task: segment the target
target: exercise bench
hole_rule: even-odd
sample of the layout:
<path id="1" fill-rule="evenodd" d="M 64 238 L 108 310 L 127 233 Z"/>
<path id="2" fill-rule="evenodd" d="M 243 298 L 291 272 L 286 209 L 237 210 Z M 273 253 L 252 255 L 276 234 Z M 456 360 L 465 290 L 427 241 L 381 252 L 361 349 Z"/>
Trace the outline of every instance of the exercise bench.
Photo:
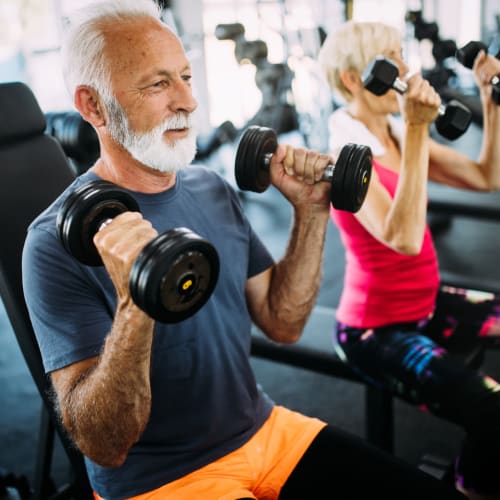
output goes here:
<path id="1" fill-rule="evenodd" d="M 365 438 L 371 443 L 389 452 L 394 453 L 394 396 L 391 392 L 381 389 L 369 384 L 336 354 L 333 342 L 333 335 L 336 309 L 317 305 L 311 315 L 298 342 L 291 344 L 285 344 L 274 342 L 267 337 L 255 326 L 252 332 L 251 351 L 253 356 L 271 361 L 354 382 L 363 384 L 365 391 Z M 467 277 L 449 272 L 441 272 L 441 282 L 450 286 L 500 293 L 500 287 L 493 283 L 479 283 L 471 277 Z M 458 352 L 454 354 L 461 356 L 468 365 L 477 368 L 481 365 L 484 359 L 484 347 L 479 345 L 465 352 Z"/>
<path id="2" fill-rule="evenodd" d="M 298 342 L 291 344 L 285 344 L 274 342 L 264 335 L 258 328 L 254 327 L 252 334 L 251 352 L 253 356 L 331 376 L 349 381 L 365 384 L 365 436 L 368 441 L 392 453 L 394 449 L 394 428 L 393 395 L 388 391 L 382 390 L 368 384 L 345 363 L 335 352 L 332 342 L 332 336 L 335 323 L 336 309 L 322 306 L 316 306 L 313 311 Z"/>

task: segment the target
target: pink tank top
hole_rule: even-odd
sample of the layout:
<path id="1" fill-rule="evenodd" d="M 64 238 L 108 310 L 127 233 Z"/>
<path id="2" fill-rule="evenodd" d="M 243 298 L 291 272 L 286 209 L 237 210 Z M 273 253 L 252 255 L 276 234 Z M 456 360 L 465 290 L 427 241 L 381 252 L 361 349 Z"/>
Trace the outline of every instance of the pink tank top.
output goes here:
<path id="1" fill-rule="evenodd" d="M 416 256 L 407 256 L 397 253 L 381 243 L 371 236 L 350 212 L 337 210 L 331 207 L 331 215 L 340 232 L 340 236 L 346 251 L 346 264 L 343 289 L 337 310 L 337 320 L 353 327 L 363 328 L 376 327 L 396 323 L 414 321 L 425 318 L 433 311 L 439 282 L 439 276 L 437 256 L 429 228 L 426 228 L 421 252 Z M 393 198 L 399 174 L 373 161 L 373 165 L 382 183 Z"/>

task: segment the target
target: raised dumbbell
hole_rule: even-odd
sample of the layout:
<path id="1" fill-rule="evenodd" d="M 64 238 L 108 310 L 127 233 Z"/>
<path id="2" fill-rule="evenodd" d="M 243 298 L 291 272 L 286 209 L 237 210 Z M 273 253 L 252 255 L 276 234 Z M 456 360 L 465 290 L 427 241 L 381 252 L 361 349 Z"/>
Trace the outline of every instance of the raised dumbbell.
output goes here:
<path id="1" fill-rule="evenodd" d="M 174 228 L 159 235 L 145 245 L 133 263 L 129 278 L 129 285 L 131 296 L 135 303 L 151 317 L 163 323 L 174 323 L 184 320 L 200 309 L 209 298 L 217 282 L 219 271 L 219 259 L 215 248 L 207 241 L 186 228 Z M 56 224 L 59 237 L 65 249 L 74 257 L 82 263 L 89 266 L 101 266 L 103 262 L 93 242 L 93 237 L 103 224 L 121 213 L 128 211 L 139 211 L 139 206 L 133 197 L 125 190 L 107 181 L 92 181 L 79 187 L 65 199 L 59 211 Z"/>
<path id="2" fill-rule="evenodd" d="M 376 56 L 367 66 L 361 77 L 364 87 L 375 95 L 380 96 L 393 89 L 402 94 L 407 91 L 408 85 L 398 77 L 399 72 L 398 66 L 390 60 L 382 56 Z M 451 140 L 457 139 L 465 132 L 471 123 L 472 113 L 468 108 L 458 101 L 451 100 L 446 106 L 441 105 L 438 111 L 439 115 L 435 121 L 435 125 L 438 132 L 444 137 Z"/>
<path id="3" fill-rule="evenodd" d="M 471 41 L 456 51 L 456 59 L 464 66 L 470 69 L 472 69 L 475 60 L 479 52 L 483 50 L 488 54 L 488 49 L 486 45 L 479 41 Z M 495 75 L 490 82 L 492 86 L 492 99 L 498 106 L 500 103 L 500 75 Z"/>
<path id="4" fill-rule="evenodd" d="M 328 164 L 320 181 L 331 182 L 330 199 L 333 206 L 338 209 L 353 212 L 357 212 L 365 199 L 371 175 L 372 165 L 372 154 L 370 148 L 364 145 L 348 144 L 343 147 L 335 164 Z M 242 190 L 261 193 L 270 186 L 270 173 L 269 169 L 271 158 L 278 146 L 275 130 L 266 127 L 256 126 L 250 126 L 243 133 L 238 144 L 235 162 L 235 176 L 238 187 Z"/>

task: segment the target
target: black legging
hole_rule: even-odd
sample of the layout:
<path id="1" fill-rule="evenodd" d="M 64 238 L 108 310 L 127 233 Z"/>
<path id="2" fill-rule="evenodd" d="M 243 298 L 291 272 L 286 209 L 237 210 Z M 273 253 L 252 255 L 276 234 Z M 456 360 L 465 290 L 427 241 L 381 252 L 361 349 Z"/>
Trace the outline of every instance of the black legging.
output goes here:
<path id="1" fill-rule="evenodd" d="M 457 491 L 454 487 L 383 451 L 356 436 L 351 435 L 327 425 L 318 435 L 295 468 L 282 489 L 279 500 L 315 500 L 319 499 L 346 500 L 365 500 L 373 498 L 382 498 L 386 500 L 433 500 L 462 499 L 467 498 Z"/>
<path id="2" fill-rule="evenodd" d="M 390 391 L 407 401 L 426 407 L 434 414 L 461 426 L 466 432 L 466 438 L 457 461 L 456 471 L 457 479 L 466 489 L 488 494 L 500 492 L 498 473 L 500 466 L 500 385 L 490 377 L 468 366 L 458 357 L 450 353 L 475 344 L 498 345 L 500 321 L 500 298 L 492 295 L 479 295 L 465 290 L 444 288 L 438 294 L 435 313 L 433 319 L 374 328 L 358 328 L 338 323 L 335 340 L 337 345 L 351 366 L 370 383 Z"/>

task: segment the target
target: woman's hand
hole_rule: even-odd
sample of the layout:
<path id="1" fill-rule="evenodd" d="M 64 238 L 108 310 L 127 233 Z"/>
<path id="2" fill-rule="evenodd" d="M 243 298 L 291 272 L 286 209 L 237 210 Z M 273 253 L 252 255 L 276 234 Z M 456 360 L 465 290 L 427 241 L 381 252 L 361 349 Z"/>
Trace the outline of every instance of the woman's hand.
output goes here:
<path id="1" fill-rule="evenodd" d="M 440 97 L 427 80 L 423 79 L 420 74 L 414 74 L 405 81 L 409 85 L 405 93 L 399 96 L 400 104 L 400 108 L 404 119 L 407 125 L 419 125 L 423 124 L 430 125 L 437 117 L 441 101 Z"/>
<path id="2" fill-rule="evenodd" d="M 481 50 L 475 58 L 473 68 L 472 68 L 476 82 L 479 88 L 482 97 L 486 97 L 490 100 L 491 92 L 491 82 L 494 77 L 500 74 L 500 60 L 497 59 L 483 50 Z"/>

